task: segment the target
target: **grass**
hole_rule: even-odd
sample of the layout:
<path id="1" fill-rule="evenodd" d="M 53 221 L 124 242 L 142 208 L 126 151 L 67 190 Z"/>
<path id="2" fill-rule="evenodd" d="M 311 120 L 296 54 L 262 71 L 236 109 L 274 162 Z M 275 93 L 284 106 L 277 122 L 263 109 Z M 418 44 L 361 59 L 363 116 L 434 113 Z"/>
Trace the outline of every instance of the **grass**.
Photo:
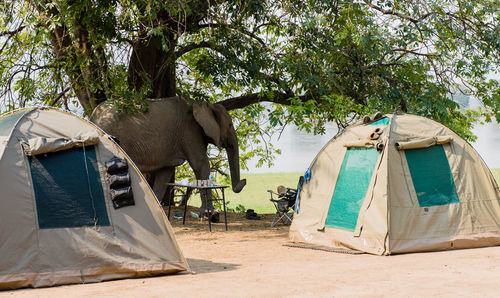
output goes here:
<path id="1" fill-rule="evenodd" d="M 226 197 L 227 207 L 234 209 L 239 205 L 243 206 L 247 209 L 254 209 L 257 213 L 261 214 L 276 213 L 273 204 L 269 201 L 270 197 L 269 193 L 266 191 L 269 189 L 276 191 L 277 185 L 282 185 L 295 188 L 299 177 L 303 173 L 266 173 L 264 174 L 243 174 L 242 177 L 247 179 L 247 184 L 243 190 L 238 194 L 234 193 L 228 188 L 225 193 Z M 201 203 L 199 195 L 195 195 L 189 200 L 189 205 L 199 207 Z M 500 169 L 491 169 L 492 172 L 498 184 L 500 185 Z"/>
<path id="2" fill-rule="evenodd" d="M 498 169 L 491 169 L 493 175 L 497 182 L 497 184 L 499 184 L 500 186 L 500 168 Z"/>
<path id="3" fill-rule="evenodd" d="M 246 209 L 253 209 L 260 214 L 267 214 L 276 212 L 273 204 L 269 201 L 270 195 L 267 191 L 268 189 L 276 191 L 277 186 L 282 185 L 286 187 L 296 188 L 299 177 L 303 173 L 266 173 L 262 174 L 242 174 L 242 178 L 247 179 L 247 183 L 243 190 L 238 194 L 233 192 L 229 189 L 226 189 L 225 196 L 228 208 L 236 209 L 238 205 L 242 205 Z M 198 194 L 190 199 L 189 205 L 198 207 L 202 205 Z"/>

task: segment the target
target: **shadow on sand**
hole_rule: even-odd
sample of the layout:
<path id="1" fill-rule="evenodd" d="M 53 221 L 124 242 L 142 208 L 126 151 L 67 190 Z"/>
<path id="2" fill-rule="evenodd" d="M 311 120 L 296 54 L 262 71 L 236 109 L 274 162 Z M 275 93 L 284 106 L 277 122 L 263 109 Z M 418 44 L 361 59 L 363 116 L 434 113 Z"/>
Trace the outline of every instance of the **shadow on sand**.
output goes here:
<path id="1" fill-rule="evenodd" d="M 214 238 L 209 237 L 205 240 L 212 240 L 218 238 L 218 233 L 244 232 L 252 235 L 257 238 L 259 237 L 257 231 L 273 231 L 272 235 L 266 233 L 265 237 L 286 237 L 289 227 L 288 225 L 279 224 L 274 227 L 271 227 L 271 223 L 275 215 L 276 214 L 258 214 L 262 218 L 259 220 L 249 220 L 245 218 L 245 214 L 228 212 L 227 216 L 228 226 L 228 232 L 225 231 L 224 220 L 223 214 L 220 214 L 220 223 L 212 223 L 212 234 Z M 187 234 L 195 232 L 199 232 L 207 235 L 211 235 L 208 229 L 208 223 L 206 220 L 202 220 L 190 216 L 190 211 L 197 211 L 197 208 L 188 205 L 188 210 L 184 226 L 181 219 L 170 218 L 170 222 L 177 235 Z M 176 207 L 171 213 L 184 211 L 182 208 Z"/>
<path id="2" fill-rule="evenodd" d="M 190 267 L 194 274 L 201 274 L 226 271 L 238 269 L 242 264 L 220 263 L 214 262 L 207 260 L 199 259 L 187 258 L 187 261 Z"/>

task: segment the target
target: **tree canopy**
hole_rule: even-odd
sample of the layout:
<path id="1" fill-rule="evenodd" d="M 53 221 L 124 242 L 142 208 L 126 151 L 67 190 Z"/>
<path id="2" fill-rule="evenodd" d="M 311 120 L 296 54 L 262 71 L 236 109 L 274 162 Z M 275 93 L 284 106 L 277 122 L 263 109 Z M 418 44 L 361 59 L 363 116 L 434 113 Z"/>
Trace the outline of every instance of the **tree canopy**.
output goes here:
<path id="1" fill-rule="evenodd" d="M 219 102 L 234 113 L 247 137 L 251 127 L 265 120 L 271 128 L 291 123 L 320 134 L 325 123 L 333 121 L 342 127 L 361 115 L 375 111 L 390 112 L 399 110 L 429 117 L 448 125 L 469 140 L 475 139 L 470 130 L 476 119 L 500 119 L 500 82 L 488 77 L 500 71 L 500 2 L 496 0 L 435 0 L 431 1 L 373 0 L 188 0 L 4 0 L 0 5 L 0 95 L 2 112 L 27 105 L 39 104 L 65 107 L 69 109 L 81 107 L 87 115 L 101 102 L 112 99 L 125 111 L 144 107 L 144 99 L 182 95 L 192 101 Z M 480 113 L 464 110 L 452 97 L 466 93 L 477 98 L 483 103 Z"/>

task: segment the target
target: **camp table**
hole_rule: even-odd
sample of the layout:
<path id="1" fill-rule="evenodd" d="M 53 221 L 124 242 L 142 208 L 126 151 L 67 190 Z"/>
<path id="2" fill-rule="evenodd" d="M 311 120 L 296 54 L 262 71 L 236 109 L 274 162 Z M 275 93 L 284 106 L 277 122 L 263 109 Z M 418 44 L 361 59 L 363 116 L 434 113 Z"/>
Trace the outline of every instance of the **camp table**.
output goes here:
<path id="1" fill-rule="evenodd" d="M 227 222 L 227 218 L 225 200 L 224 189 L 228 187 L 227 185 L 217 185 L 203 186 L 190 184 L 174 183 L 166 183 L 166 186 L 171 186 L 171 194 L 173 194 L 175 188 L 186 188 L 186 193 L 182 196 L 187 199 L 183 200 L 185 201 L 183 217 L 183 224 L 185 224 L 185 220 L 187 211 L 187 204 L 192 192 L 195 190 L 214 190 L 217 192 L 220 188 L 222 196 L 222 200 L 217 196 L 211 196 L 212 201 L 222 201 L 223 208 L 224 214 L 225 230 L 228 231 Z M 211 233 L 211 219 L 212 211 L 208 211 L 208 220 L 209 230 Z M 171 204 L 171 200 L 169 200 L 168 205 L 168 217 L 170 221 Z"/>

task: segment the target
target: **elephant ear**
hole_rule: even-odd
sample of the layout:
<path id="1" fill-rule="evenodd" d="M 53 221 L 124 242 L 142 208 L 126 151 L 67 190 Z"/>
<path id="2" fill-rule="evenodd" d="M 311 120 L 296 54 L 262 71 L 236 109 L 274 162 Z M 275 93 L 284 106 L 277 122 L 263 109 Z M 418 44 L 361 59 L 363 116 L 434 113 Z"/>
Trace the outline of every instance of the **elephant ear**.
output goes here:
<path id="1" fill-rule="evenodd" d="M 217 121 L 216 117 L 208 103 L 204 102 L 200 103 L 193 103 L 193 115 L 195 119 L 202 128 L 205 133 L 213 142 L 217 147 L 221 147 L 220 130 L 220 126 Z"/>

